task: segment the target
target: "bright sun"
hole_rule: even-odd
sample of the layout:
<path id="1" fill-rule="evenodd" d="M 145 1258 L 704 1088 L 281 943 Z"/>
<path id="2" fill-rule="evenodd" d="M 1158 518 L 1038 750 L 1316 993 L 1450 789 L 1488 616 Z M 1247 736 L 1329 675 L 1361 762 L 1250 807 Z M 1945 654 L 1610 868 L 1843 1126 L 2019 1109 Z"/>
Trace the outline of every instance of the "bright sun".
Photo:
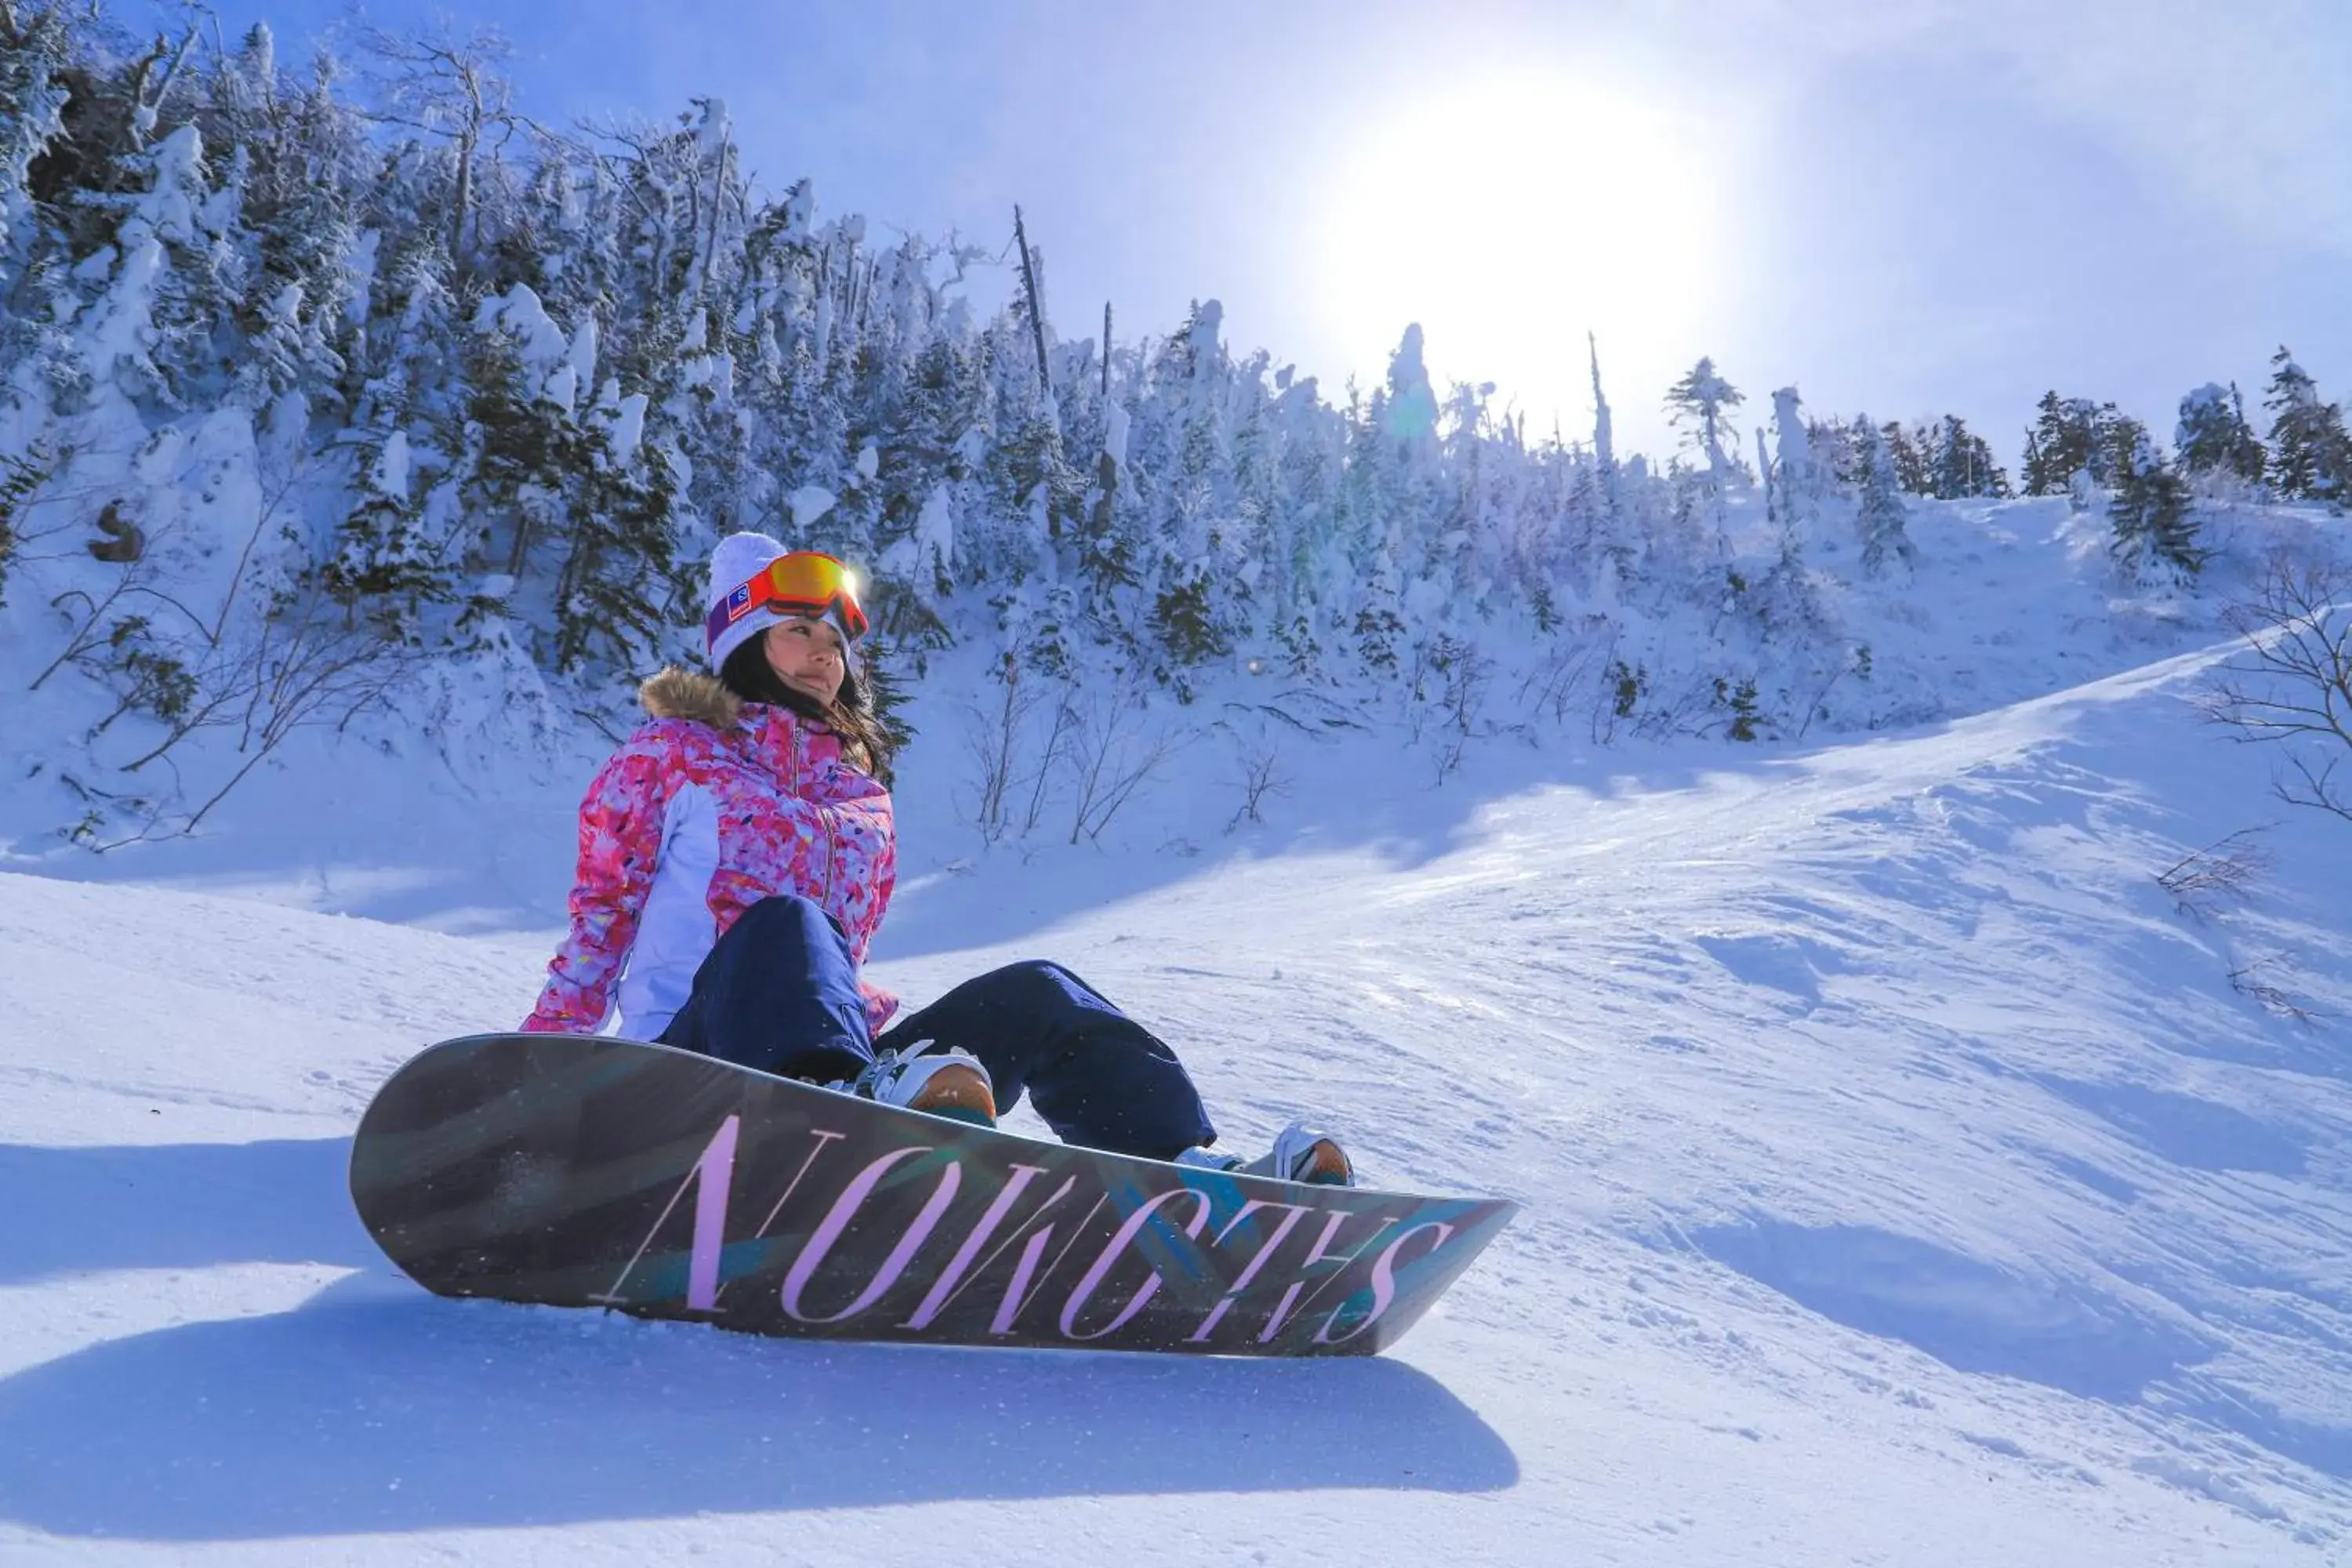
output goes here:
<path id="1" fill-rule="evenodd" d="M 1409 321 L 1423 323 L 1441 397 L 1448 377 L 1491 381 L 1524 410 L 1568 412 L 1586 405 L 1586 331 L 1641 361 L 1669 352 L 1704 317 L 1727 261 L 1717 243 L 1721 201 L 1696 127 L 1653 100 L 1573 76 L 1531 70 L 1486 77 L 1399 104 L 1354 145 L 1321 216 L 1318 275 L 1328 331 L 1363 363 L 1382 365 Z"/>

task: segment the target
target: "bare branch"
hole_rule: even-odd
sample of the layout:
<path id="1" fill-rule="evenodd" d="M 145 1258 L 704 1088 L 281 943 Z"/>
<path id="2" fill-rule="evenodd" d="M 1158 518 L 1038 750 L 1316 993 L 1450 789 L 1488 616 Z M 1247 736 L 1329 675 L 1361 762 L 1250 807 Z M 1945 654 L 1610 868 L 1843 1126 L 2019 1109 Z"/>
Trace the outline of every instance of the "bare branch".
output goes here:
<path id="1" fill-rule="evenodd" d="M 1286 796 L 1290 792 L 1290 782 L 1279 772 L 1280 752 L 1278 742 L 1263 735 L 1240 741 L 1237 760 L 1244 801 L 1228 823 L 1226 832 L 1233 833 L 1244 821 L 1262 823 L 1262 804 L 1270 797 Z"/>
<path id="2" fill-rule="evenodd" d="M 1047 783 L 1065 756 L 1078 717 L 1066 695 L 1055 704 L 1049 732 L 1043 747 L 1037 752 L 1037 760 L 1030 780 L 1030 793 L 1021 828 L 1024 837 L 1037 828 L 1047 799 Z"/>
<path id="3" fill-rule="evenodd" d="M 993 845 L 1004 837 L 1008 827 L 1008 799 L 1029 716 L 1044 695 L 1024 682 L 1020 660 L 1008 652 L 996 676 L 1001 696 L 992 708 L 970 707 L 967 711 L 966 746 L 976 773 L 976 790 L 971 820 L 985 844 Z"/>
<path id="4" fill-rule="evenodd" d="M 2154 879 L 2175 900 L 2179 910 L 2204 918 L 2218 902 L 2245 900 L 2253 883 L 2270 868 L 2270 857 L 2251 840 L 2269 829 L 2264 826 L 2237 830 L 2210 845 L 2190 852 L 2154 875 Z"/>
<path id="5" fill-rule="evenodd" d="M 2329 742 L 2352 751 L 2352 618 L 2344 601 L 2352 595 L 2352 579 L 2334 563 L 2281 553 L 2269 559 L 2252 600 L 2231 606 L 2226 616 L 2246 643 L 2244 650 L 2216 671 L 2201 700 L 2207 719 L 2233 728 L 2242 741 L 2318 742 L 2326 755 L 2323 761 L 2306 748 L 2292 751 L 2287 764 L 2295 777 L 2273 784 L 2280 799 L 2352 819 L 2352 800 L 2333 779 L 2344 758 Z"/>
<path id="6" fill-rule="evenodd" d="M 2291 805 L 2313 806 L 2352 821 L 2352 801 L 2333 782 L 2333 776 L 2341 758 L 2329 758 L 2325 764 L 2315 768 L 2308 757 L 2297 756 L 2290 759 L 2290 764 L 2301 781 L 2300 786 L 2284 780 L 2274 781 L 2273 791 L 2281 800 Z"/>
<path id="7" fill-rule="evenodd" d="M 501 148 L 523 120 L 514 110 L 512 84 L 503 73 L 512 49 L 497 28 L 481 27 L 457 40 L 443 26 L 424 37 L 404 37 L 369 26 L 359 30 L 360 47 L 383 67 L 371 79 L 384 105 L 368 117 L 446 137 L 455 144 L 456 178 L 446 243 L 451 260 L 462 271 L 466 265 L 465 242 L 474 204 L 476 160 L 487 138 Z"/>
<path id="8" fill-rule="evenodd" d="M 2218 671 L 2206 705 L 2208 717 L 2239 730 L 2245 740 L 2279 740 L 2300 736 L 2328 737 L 2352 749 L 2352 617 L 2342 613 L 2341 601 L 2352 584 L 2331 564 L 2275 555 L 2268 564 L 2252 600 L 2231 606 L 2226 617 L 2245 641 L 2246 650 Z"/>
<path id="9" fill-rule="evenodd" d="M 2307 1025 L 2327 1016 L 2283 989 L 2261 978 L 2262 972 L 2277 964 L 2281 961 L 2275 955 L 2251 962 L 2229 971 L 2229 979 L 2233 990 L 2250 998 L 2273 1015 Z"/>
<path id="10" fill-rule="evenodd" d="M 1135 732 L 1145 718 L 1144 705 L 1132 692 L 1124 690 L 1091 697 L 1077 710 L 1068 742 L 1075 798 L 1069 843 L 1098 838 L 1112 818 L 1158 772 L 1181 745 L 1180 738 L 1164 729 L 1146 737 Z"/>

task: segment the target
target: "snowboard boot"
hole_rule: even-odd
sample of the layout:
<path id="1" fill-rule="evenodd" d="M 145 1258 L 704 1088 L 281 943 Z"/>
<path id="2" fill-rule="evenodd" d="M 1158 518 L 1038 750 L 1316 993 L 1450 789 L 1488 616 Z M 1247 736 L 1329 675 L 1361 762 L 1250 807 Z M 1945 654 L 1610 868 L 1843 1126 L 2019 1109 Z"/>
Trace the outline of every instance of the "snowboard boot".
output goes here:
<path id="1" fill-rule="evenodd" d="M 1174 1158 L 1177 1163 L 1237 1173 L 1269 1177 L 1310 1184 L 1355 1186 L 1353 1168 L 1343 1148 L 1334 1138 L 1308 1131 L 1303 1123 L 1293 1121 L 1276 1138 L 1269 1152 L 1253 1161 L 1201 1148 L 1184 1150 Z"/>
<path id="2" fill-rule="evenodd" d="M 879 1102 L 992 1129 L 996 1122 L 992 1082 L 978 1059 L 958 1047 L 935 1054 L 883 1052 L 856 1079 L 856 1093 Z"/>

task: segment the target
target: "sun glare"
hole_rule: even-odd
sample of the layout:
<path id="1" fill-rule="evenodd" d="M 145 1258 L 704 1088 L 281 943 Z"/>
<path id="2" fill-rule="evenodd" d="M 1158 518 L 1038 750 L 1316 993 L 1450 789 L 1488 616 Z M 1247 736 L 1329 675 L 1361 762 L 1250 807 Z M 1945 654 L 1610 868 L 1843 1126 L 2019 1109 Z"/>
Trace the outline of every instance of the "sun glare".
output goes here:
<path id="1" fill-rule="evenodd" d="M 1491 381 L 1523 410 L 1566 415 L 1589 405 L 1585 332 L 1597 332 L 1604 351 L 1645 360 L 1670 350 L 1707 310 L 1709 292 L 1725 262 L 1715 241 L 1722 202 L 1694 126 L 1662 104 L 1575 76 L 1530 71 L 1475 80 L 1395 106 L 1353 144 L 1318 224 L 1319 280 L 1329 335 L 1349 345 L 1360 363 L 1381 365 L 1410 321 L 1423 324 L 1441 396 L 1447 378 Z"/>

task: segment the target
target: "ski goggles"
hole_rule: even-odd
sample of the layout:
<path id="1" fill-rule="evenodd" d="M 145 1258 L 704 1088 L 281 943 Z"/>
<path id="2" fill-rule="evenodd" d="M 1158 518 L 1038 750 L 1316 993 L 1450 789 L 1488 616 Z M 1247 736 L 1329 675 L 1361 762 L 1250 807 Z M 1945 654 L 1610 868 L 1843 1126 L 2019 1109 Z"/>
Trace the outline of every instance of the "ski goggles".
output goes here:
<path id="1" fill-rule="evenodd" d="M 836 610 L 840 627 L 850 641 L 864 636 L 869 623 L 859 601 L 856 574 L 835 558 L 817 552 L 795 552 L 777 558 L 753 578 L 731 590 L 706 619 L 706 643 L 715 646 L 724 632 L 745 616 L 764 608 L 776 616 L 821 616 Z"/>

